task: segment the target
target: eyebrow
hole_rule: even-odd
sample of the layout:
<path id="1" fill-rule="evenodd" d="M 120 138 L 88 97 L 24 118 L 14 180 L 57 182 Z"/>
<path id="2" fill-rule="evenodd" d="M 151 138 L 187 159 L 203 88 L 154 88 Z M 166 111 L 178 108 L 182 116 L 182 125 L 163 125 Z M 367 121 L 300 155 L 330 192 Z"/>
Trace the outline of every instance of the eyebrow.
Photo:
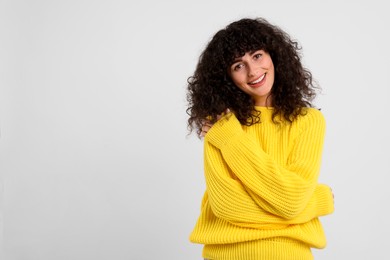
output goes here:
<path id="1" fill-rule="evenodd" d="M 232 65 L 235 63 L 242 61 L 242 56 L 240 57 L 238 57 L 234 59 Z M 254 50 L 249 52 L 250 55 L 252 55 L 256 52 L 261 50 L 262 49 L 258 50 Z"/>
<path id="2" fill-rule="evenodd" d="M 239 58 L 235 58 L 232 63 L 232 65 L 238 62 L 242 61 L 242 57 L 237 57 Z"/>

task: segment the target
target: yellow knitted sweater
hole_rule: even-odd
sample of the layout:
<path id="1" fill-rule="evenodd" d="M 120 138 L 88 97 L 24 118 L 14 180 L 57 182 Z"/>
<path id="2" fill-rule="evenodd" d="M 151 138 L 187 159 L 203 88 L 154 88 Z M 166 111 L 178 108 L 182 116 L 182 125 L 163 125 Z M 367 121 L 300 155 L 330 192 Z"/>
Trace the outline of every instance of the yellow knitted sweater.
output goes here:
<path id="1" fill-rule="evenodd" d="M 190 242 L 204 244 L 203 257 L 210 259 L 226 260 L 285 259 L 312 259 L 310 247 L 324 248 L 326 244 L 324 232 L 318 217 L 332 213 L 334 208 L 332 191 L 328 186 L 318 183 L 325 130 L 325 121 L 321 112 L 313 108 L 306 108 L 306 113 L 291 123 L 286 122 L 278 117 L 280 123 L 273 123 L 272 118 L 273 108 L 256 107 L 261 113 L 261 123 L 243 127 L 232 113 L 226 115 L 213 125 L 204 139 L 204 162 L 206 189 L 202 202 L 201 212 L 195 227 L 190 236 Z"/>

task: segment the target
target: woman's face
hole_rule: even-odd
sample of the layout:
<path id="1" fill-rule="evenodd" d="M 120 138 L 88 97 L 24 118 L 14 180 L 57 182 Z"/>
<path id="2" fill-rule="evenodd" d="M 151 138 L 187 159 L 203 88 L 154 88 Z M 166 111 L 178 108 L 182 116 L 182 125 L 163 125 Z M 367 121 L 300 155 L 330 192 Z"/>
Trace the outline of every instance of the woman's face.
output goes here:
<path id="1" fill-rule="evenodd" d="M 272 106 L 272 98 L 269 98 L 274 81 L 274 66 L 271 58 L 269 54 L 261 49 L 253 52 L 247 52 L 243 57 L 238 57 L 230 67 L 228 72 L 236 86 L 253 98 L 256 106 Z"/>

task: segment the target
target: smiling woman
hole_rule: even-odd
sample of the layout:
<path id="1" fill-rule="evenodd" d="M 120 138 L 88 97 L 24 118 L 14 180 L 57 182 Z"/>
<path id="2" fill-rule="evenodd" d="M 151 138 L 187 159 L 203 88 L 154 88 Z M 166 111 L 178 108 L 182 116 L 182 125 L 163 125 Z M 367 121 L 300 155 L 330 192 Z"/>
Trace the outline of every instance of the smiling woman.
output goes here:
<path id="1" fill-rule="evenodd" d="M 268 99 L 274 82 L 274 68 L 272 60 L 269 54 L 261 49 L 256 51 L 247 53 L 243 56 L 236 59 L 229 69 L 229 74 L 234 84 L 244 92 L 252 97 L 255 105 L 258 106 L 264 106 L 271 107 L 271 99 Z"/>
<path id="2" fill-rule="evenodd" d="M 331 189 L 326 185 L 318 183 L 325 132 L 325 120 L 321 112 L 312 106 L 311 102 L 316 95 L 311 73 L 302 66 L 298 52 L 299 47 L 284 31 L 265 20 L 260 19 L 243 19 L 232 23 L 216 33 L 203 52 L 193 76 L 188 79 L 188 124 L 190 131 L 196 129 L 198 136 L 204 138 L 204 165 L 206 184 L 200 215 L 190 238 L 191 242 L 204 244 L 203 257 L 217 260 L 238 259 L 246 260 L 261 259 L 314 259 L 310 248 L 325 248 L 326 240 L 319 218 L 334 211 L 333 195 Z"/>

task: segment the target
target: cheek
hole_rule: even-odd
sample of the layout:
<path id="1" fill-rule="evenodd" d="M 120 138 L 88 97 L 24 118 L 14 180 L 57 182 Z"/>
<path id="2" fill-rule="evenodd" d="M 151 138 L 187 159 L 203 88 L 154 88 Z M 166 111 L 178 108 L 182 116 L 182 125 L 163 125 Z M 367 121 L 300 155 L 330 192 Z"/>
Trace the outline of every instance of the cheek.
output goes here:
<path id="1" fill-rule="evenodd" d="M 246 79 L 245 78 L 242 74 L 238 73 L 235 74 L 231 76 L 232 80 L 235 84 L 236 85 L 238 86 L 243 84 L 244 83 Z"/>
<path id="2" fill-rule="evenodd" d="M 273 69 L 273 63 L 271 59 L 266 59 L 268 60 L 264 60 L 262 65 L 263 67 L 268 69 L 271 70 Z"/>
<path id="3" fill-rule="evenodd" d="M 242 80 L 238 77 L 231 77 L 233 84 L 234 82 L 235 87 L 236 87 L 242 90 L 244 89 Z"/>
<path id="4" fill-rule="evenodd" d="M 269 58 L 269 68 L 273 70 L 274 70 L 274 66 L 273 62 L 271 58 Z"/>

